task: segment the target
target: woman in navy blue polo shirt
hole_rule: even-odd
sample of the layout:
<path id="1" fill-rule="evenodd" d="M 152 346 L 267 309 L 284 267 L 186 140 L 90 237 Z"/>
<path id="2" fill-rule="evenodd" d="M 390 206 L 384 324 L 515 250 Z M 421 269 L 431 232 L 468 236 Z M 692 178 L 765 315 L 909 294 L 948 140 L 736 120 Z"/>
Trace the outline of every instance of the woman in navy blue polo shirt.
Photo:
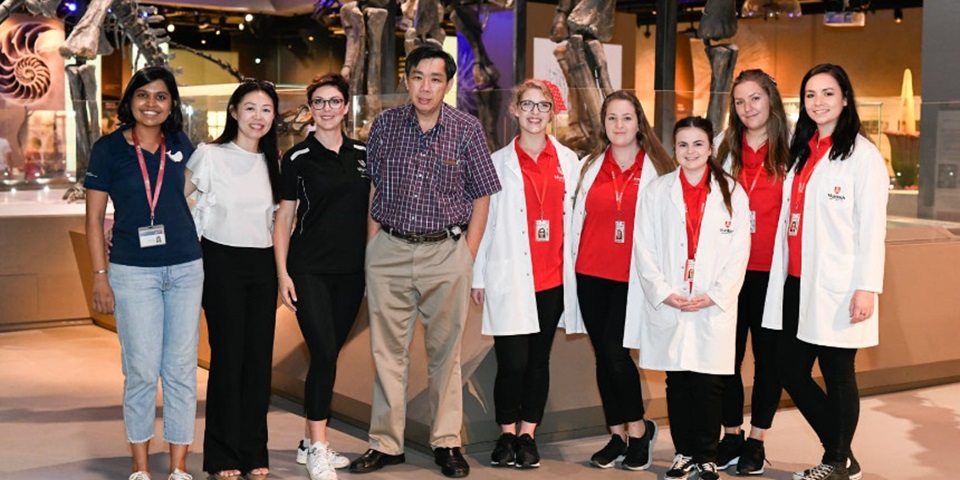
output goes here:
<path id="1" fill-rule="evenodd" d="M 172 72 L 160 67 L 149 67 L 136 72 L 125 89 L 117 113 L 123 127 L 93 144 L 90 164 L 84 182 L 87 192 L 86 231 L 94 278 L 92 301 L 95 312 L 115 315 L 125 377 L 123 410 L 124 422 L 133 457 L 131 480 L 149 480 L 148 447 L 154 435 L 155 409 L 158 377 L 163 387 L 163 434 L 170 447 L 170 480 L 193 480 L 186 471 L 186 453 L 193 438 L 196 404 L 196 378 L 199 317 L 203 280 L 200 245 L 184 193 L 184 167 L 194 148 L 183 132 L 179 93 Z M 114 227 L 108 266 L 103 231 L 108 195 L 114 206 Z"/>

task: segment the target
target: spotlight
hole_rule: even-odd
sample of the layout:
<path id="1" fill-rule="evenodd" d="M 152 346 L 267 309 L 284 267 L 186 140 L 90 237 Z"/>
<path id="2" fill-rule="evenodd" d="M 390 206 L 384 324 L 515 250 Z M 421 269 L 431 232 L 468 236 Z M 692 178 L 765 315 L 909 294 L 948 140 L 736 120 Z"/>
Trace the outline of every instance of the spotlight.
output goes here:
<path id="1" fill-rule="evenodd" d="M 219 36 L 221 33 L 221 29 L 219 28 L 218 27 L 215 31 L 215 35 Z"/>
<path id="2" fill-rule="evenodd" d="M 242 31 L 245 29 L 245 25 L 244 23 L 240 23 L 239 25 L 238 23 L 238 28 L 241 32 Z"/>
<path id="3" fill-rule="evenodd" d="M 895 23 L 899 24 L 902 22 L 903 18 L 903 12 L 901 8 L 895 8 L 894 11 L 894 19 Z"/>
<path id="4" fill-rule="evenodd" d="M 648 38 L 649 39 L 651 37 L 650 26 L 648 23 L 646 26 L 646 28 L 643 34 L 644 38 Z"/>
<path id="5" fill-rule="evenodd" d="M 169 33 L 173 33 L 174 32 L 176 27 L 175 26 L 174 24 L 169 24 L 166 28 L 166 29 Z"/>
<path id="6" fill-rule="evenodd" d="M 308 37 L 308 41 L 313 42 L 315 39 L 316 38 L 312 35 L 311 35 L 309 36 Z"/>
<path id="7" fill-rule="evenodd" d="M 77 4 L 73 2 L 67 2 L 65 3 L 64 4 L 64 8 L 68 11 L 72 13 L 76 12 L 77 10 Z"/>
<path id="8" fill-rule="evenodd" d="M 259 65 L 260 64 L 262 63 L 262 59 L 260 57 L 256 57 L 254 60 L 254 63 Z"/>
<path id="9" fill-rule="evenodd" d="M 207 42 L 206 39 L 201 39 L 201 45 L 206 45 Z"/>
<path id="10" fill-rule="evenodd" d="M 252 14 L 249 13 L 244 16 L 244 20 L 247 22 L 249 22 L 253 21 L 254 17 Z"/>

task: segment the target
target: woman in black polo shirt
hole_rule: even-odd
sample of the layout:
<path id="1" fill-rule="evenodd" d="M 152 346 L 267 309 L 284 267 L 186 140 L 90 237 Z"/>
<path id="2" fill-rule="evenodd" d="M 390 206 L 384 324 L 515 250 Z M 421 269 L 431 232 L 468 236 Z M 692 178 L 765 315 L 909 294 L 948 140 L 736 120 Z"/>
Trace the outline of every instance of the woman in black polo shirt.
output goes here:
<path id="1" fill-rule="evenodd" d="M 334 469 L 349 466 L 349 460 L 330 449 L 325 434 L 336 371 L 336 360 L 354 322 L 362 299 L 365 285 L 363 269 L 365 252 L 370 181 L 366 168 L 366 150 L 364 145 L 345 136 L 341 128 L 349 97 L 349 86 L 339 74 L 324 74 L 315 78 L 306 90 L 316 129 L 315 133 L 286 152 L 281 163 L 281 200 L 274 229 L 274 243 L 280 295 L 284 304 L 295 312 L 311 357 L 305 388 L 306 435 L 298 450 L 298 462 L 306 464 L 312 480 L 331 480 L 337 478 Z"/>

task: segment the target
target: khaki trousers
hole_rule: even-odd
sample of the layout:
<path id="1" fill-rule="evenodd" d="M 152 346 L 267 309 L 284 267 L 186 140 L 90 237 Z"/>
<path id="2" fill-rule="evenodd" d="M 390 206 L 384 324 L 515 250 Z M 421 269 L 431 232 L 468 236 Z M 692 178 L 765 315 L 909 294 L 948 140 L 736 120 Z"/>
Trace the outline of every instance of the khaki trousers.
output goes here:
<path id="1" fill-rule="evenodd" d="M 429 443 L 432 448 L 461 446 L 460 433 L 462 425 L 462 387 L 460 357 L 462 333 L 468 311 L 473 261 L 464 238 L 458 241 L 450 239 L 434 243 L 412 244 L 381 231 L 371 240 L 366 251 L 367 302 L 369 309 L 371 346 L 376 374 L 374 383 L 369 438 L 371 448 L 395 456 L 404 451 L 404 433 L 406 414 L 406 392 L 409 369 L 409 349 L 418 315 L 422 321 L 428 360 L 428 389 L 430 412 L 433 418 Z"/>

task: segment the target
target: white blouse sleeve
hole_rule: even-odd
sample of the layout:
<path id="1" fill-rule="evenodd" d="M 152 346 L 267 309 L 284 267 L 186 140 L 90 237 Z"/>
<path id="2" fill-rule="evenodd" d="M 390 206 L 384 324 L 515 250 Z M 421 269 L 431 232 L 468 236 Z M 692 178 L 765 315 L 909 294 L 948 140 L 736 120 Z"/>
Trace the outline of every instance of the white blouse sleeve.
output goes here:
<path id="1" fill-rule="evenodd" d="M 216 195 L 212 188 L 212 180 L 214 167 L 212 163 L 213 157 L 213 147 L 206 144 L 200 144 L 188 160 L 187 167 L 192 173 L 191 180 L 198 189 L 191 196 L 194 201 L 191 211 L 196 228 L 198 237 L 203 236 L 204 228 L 209 222 L 210 209 L 216 202 Z"/>

